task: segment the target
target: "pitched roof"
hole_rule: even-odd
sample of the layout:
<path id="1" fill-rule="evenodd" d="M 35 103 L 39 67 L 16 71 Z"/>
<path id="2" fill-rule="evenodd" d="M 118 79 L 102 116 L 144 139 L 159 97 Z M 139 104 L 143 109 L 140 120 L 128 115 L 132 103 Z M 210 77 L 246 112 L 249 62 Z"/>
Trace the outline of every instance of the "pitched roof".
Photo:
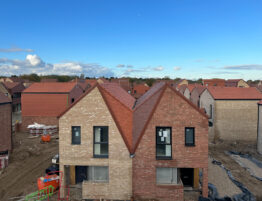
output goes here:
<path id="1" fill-rule="evenodd" d="M 134 105 L 135 101 L 135 99 L 121 87 L 117 84 L 113 83 L 101 83 L 100 86 L 110 93 L 112 95 L 127 107 L 131 110 Z"/>
<path id="2" fill-rule="evenodd" d="M 6 96 L 5 95 L 5 94 L 0 92 L 0 104 L 7 103 L 11 103 L 11 100 Z"/>
<path id="3" fill-rule="evenodd" d="M 246 88 L 228 87 L 207 87 L 207 89 L 215 100 L 223 99 L 222 100 L 226 99 L 231 100 L 258 100 L 262 99 L 262 94 L 254 87 Z"/>
<path id="4" fill-rule="evenodd" d="M 5 87 L 10 90 L 20 84 L 19 82 L 2 82 Z"/>
<path id="5" fill-rule="evenodd" d="M 199 85 L 200 86 L 196 86 L 192 91 L 192 92 L 196 90 L 199 95 L 203 93 L 203 91 L 207 88 L 205 86 Z"/>
<path id="6" fill-rule="evenodd" d="M 227 82 L 225 83 L 227 87 L 237 87 L 239 81 L 243 80 L 241 79 L 230 79 L 225 81 Z"/>
<path id="7" fill-rule="evenodd" d="M 178 91 L 183 94 L 184 94 L 185 91 L 187 87 L 187 85 L 185 84 L 178 86 Z"/>
<path id="8" fill-rule="evenodd" d="M 19 92 L 19 93 L 23 91 L 25 88 L 22 82 L 2 82 L 2 83 L 4 86 L 11 94 Z"/>
<path id="9" fill-rule="evenodd" d="M 41 83 L 34 83 L 28 87 L 28 88 L 23 91 L 23 93 L 68 93 L 75 87 L 77 83 L 73 82 L 45 82 Z"/>

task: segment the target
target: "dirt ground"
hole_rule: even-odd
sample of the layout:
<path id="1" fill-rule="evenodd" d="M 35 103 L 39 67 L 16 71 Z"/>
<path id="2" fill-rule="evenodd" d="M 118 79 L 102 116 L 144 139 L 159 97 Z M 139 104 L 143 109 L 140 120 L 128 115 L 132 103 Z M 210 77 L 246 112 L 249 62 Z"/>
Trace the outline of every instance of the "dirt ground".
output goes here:
<path id="1" fill-rule="evenodd" d="M 257 201 L 262 200 L 262 182 L 251 176 L 247 170 L 246 170 L 238 164 L 235 160 L 225 153 L 225 151 L 233 151 L 240 152 L 244 154 L 248 154 L 261 161 L 262 161 L 262 156 L 257 153 L 256 148 L 256 144 L 251 142 L 223 142 L 221 141 L 215 144 L 209 144 L 209 155 L 213 158 L 223 163 L 223 164 L 227 169 L 231 171 L 232 175 L 240 182 L 251 192 L 253 193 L 257 200 Z"/>
<path id="2" fill-rule="evenodd" d="M 57 135 L 52 137 L 51 142 L 47 144 L 40 143 L 40 137 L 36 137 L 30 138 L 30 134 L 21 132 L 13 135 L 13 150 L 10 156 L 9 164 L 8 168 L 5 169 L 0 176 L 0 201 L 15 200 L 19 199 L 10 199 L 16 197 L 24 196 L 30 193 L 37 191 L 37 178 L 45 174 L 45 169 L 51 165 L 51 160 L 54 155 L 58 153 L 58 144 Z"/>

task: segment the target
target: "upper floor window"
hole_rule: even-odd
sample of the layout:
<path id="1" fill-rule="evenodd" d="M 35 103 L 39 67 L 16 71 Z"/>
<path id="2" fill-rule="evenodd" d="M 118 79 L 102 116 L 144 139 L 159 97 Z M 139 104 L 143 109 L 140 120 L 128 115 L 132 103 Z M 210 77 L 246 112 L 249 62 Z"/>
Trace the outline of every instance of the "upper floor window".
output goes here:
<path id="1" fill-rule="evenodd" d="M 94 157 L 101 158 L 108 158 L 108 127 L 106 126 L 94 126 Z"/>
<path id="2" fill-rule="evenodd" d="M 171 159 L 172 157 L 172 138 L 171 127 L 156 127 L 156 158 L 159 159 Z"/>
<path id="3" fill-rule="evenodd" d="M 188 127 L 186 128 L 185 129 L 185 146 L 195 146 L 195 135 L 194 128 L 192 127 Z"/>
<path id="4" fill-rule="evenodd" d="M 81 127 L 79 126 L 72 126 L 72 142 L 73 146 L 75 144 L 81 144 Z"/>

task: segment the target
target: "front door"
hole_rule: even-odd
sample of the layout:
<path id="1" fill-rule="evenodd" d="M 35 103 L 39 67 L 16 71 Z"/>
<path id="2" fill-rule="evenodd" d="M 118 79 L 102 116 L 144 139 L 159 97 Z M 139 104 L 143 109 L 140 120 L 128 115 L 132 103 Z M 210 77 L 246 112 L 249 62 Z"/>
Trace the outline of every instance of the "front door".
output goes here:
<path id="1" fill-rule="evenodd" d="M 84 182 L 82 181 L 87 180 L 87 166 L 76 166 L 75 169 L 76 184 L 79 183 Z"/>
<path id="2" fill-rule="evenodd" d="M 184 186 L 187 187 L 193 187 L 194 173 L 194 169 L 192 168 L 181 168 L 180 171 L 181 180 L 182 180 Z"/>

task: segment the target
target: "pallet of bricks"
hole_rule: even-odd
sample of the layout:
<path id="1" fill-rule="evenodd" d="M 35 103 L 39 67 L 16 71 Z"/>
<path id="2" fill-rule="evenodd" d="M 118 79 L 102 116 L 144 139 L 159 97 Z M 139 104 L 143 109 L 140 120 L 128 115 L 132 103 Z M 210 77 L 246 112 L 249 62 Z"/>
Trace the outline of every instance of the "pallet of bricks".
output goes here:
<path id="1" fill-rule="evenodd" d="M 49 135 L 57 134 L 58 132 L 58 126 L 54 125 L 47 125 L 35 123 L 31 125 L 30 125 L 27 127 L 30 134 L 34 135 L 35 136 L 45 134 L 51 134 Z"/>

